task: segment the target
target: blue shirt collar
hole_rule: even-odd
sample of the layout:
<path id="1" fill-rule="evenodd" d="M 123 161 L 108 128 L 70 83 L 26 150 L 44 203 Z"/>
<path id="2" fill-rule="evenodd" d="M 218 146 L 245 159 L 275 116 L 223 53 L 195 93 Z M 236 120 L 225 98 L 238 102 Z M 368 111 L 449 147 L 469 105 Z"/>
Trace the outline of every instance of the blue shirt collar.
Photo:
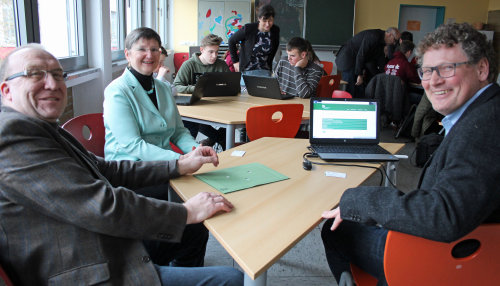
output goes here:
<path id="1" fill-rule="evenodd" d="M 451 129 L 460 118 L 465 110 L 466 110 L 468 106 L 478 98 L 481 93 L 491 85 L 491 83 L 481 89 L 471 98 L 463 105 L 459 108 L 453 112 L 444 117 L 442 121 L 443 126 L 445 129 L 445 136 L 449 133 Z"/>

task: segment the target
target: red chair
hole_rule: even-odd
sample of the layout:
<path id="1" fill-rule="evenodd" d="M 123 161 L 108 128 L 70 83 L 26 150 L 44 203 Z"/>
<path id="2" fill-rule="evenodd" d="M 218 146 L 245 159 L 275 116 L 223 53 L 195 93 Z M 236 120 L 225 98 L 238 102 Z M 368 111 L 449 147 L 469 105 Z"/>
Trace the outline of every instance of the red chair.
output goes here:
<path id="1" fill-rule="evenodd" d="M 13 284 L 7 275 L 2 267 L 0 265 L 0 282 L 4 282 L 2 283 L 4 284 L 0 283 L 1 284 L 7 286 L 13 286 Z"/>
<path id="2" fill-rule="evenodd" d="M 187 53 L 174 53 L 174 61 L 175 73 L 177 73 L 183 63 L 189 58 L 189 54 Z"/>
<path id="3" fill-rule="evenodd" d="M 326 75 L 331 75 L 331 74 L 333 70 L 333 62 L 327 61 L 320 61 L 320 62 L 323 66 L 324 71 L 325 69 Z"/>
<path id="4" fill-rule="evenodd" d="M 327 76 L 322 76 L 318 84 L 318 86 L 316 92 L 316 96 L 319 97 L 331 97 L 333 91 L 339 89 L 340 82 L 341 78 L 340 75 L 329 75 Z"/>
<path id="5" fill-rule="evenodd" d="M 103 120 L 103 113 L 94 113 L 92 114 L 87 114 L 78 116 L 67 121 L 62 127 L 64 129 L 70 133 L 89 151 L 100 157 L 104 157 L 105 131 Z M 184 154 L 174 143 L 170 143 L 172 150 L 180 154 Z M 90 135 L 88 138 L 83 134 L 87 131 L 83 131 L 85 127 L 88 128 Z"/>
<path id="6" fill-rule="evenodd" d="M 302 119 L 302 115 L 304 106 L 301 104 L 274 104 L 276 105 L 255 106 L 248 109 L 246 113 L 246 129 L 247 135 L 250 140 L 255 140 L 264 137 L 270 137 L 293 138 L 295 137 L 299 129 Z M 278 116 L 280 112 L 282 116 Z"/>
<path id="7" fill-rule="evenodd" d="M 438 242 L 394 231 L 389 231 L 386 241 L 386 246 L 384 254 L 384 269 L 388 285 L 496 285 L 500 279 L 500 243 L 500 224 L 485 224 L 481 225 L 469 234 L 458 240 L 451 243 Z M 356 285 L 362 286 L 369 285 L 376 285 L 377 280 L 351 264 L 351 268 Z M 469 249 L 467 254 L 457 255 L 458 248 Z"/>
<path id="8" fill-rule="evenodd" d="M 103 120 L 103 113 L 94 113 L 77 116 L 71 119 L 61 127 L 70 133 L 89 151 L 100 157 L 104 157 L 105 130 Z M 84 129 L 87 128 L 89 133 L 88 138 L 83 134 L 88 132 Z"/>
<path id="9" fill-rule="evenodd" d="M 352 98 L 351 94 L 349 92 L 340 90 L 334 90 L 332 93 L 332 98 Z"/>

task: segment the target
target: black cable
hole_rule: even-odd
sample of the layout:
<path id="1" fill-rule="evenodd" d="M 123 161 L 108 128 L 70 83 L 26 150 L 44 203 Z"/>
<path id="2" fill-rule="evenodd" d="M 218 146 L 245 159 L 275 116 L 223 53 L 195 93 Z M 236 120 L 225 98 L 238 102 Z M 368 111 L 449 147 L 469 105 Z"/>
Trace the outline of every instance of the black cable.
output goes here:
<path id="1" fill-rule="evenodd" d="M 379 185 L 382 186 L 383 182 L 384 176 L 391 185 L 395 188 L 397 188 L 396 187 L 390 179 L 384 166 L 381 163 L 380 167 L 368 166 L 364 165 L 352 164 L 334 163 L 330 162 L 320 162 L 310 161 L 309 158 L 317 158 L 319 157 L 317 153 L 313 152 L 307 152 L 303 154 L 303 160 L 306 161 L 310 162 L 311 164 L 320 165 L 327 165 L 338 166 L 353 167 L 368 168 L 375 169 L 380 173 L 381 177 L 381 179 Z M 308 150 L 312 151 L 312 147 L 308 146 Z"/>

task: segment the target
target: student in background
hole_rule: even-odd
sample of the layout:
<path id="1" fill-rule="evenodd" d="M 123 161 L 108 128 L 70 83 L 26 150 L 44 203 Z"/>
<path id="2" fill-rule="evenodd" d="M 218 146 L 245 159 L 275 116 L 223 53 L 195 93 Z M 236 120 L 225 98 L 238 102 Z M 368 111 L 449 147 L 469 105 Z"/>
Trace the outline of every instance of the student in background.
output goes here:
<path id="1" fill-rule="evenodd" d="M 164 64 L 165 60 L 168 56 L 167 50 L 162 46 L 160 48 L 161 51 L 159 63 L 157 68 L 153 74 L 153 75 L 156 79 L 160 80 L 169 86 L 172 90 L 172 96 L 177 96 L 177 92 L 176 88 L 164 77 L 169 73 L 170 73 L 170 69 L 166 66 Z"/>
<path id="2" fill-rule="evenodd" d="M 214 34 L 210 34 L 201 39 L 200 51 L 193 54 L 180 68 L 174 81 L 174 85 L 180 93 L 193 93 L 198 77 L 202 75 L 205 72 L 231 72 L 224 61 L 218 58 L 218 53 L 222 38 Z M 200 142 L 205 146 L 213 146 L 217 141 L 225 150 L 225 129 L 223 128 L 216 129 L 211 126 L 192 122 L 184 121 L 184 124 L 190 131 L 192 135 L 195 139 L 199 131 L 208 137 Z"/>
<path id="3" fill-rule="evenodd" d="M 288 42 L 286 47 L 287 51 L 287 58 L 282 58 L 279 62 L 275 70 L 275 74 L 277 77 L 280 84 L 281 91 L 287 94 L 302 98 L 308 98 L 316 95 L 316 90 L 320 79 L 324 71 L 315 61 L 316 56 L 311 46 L 307 40 L 299 37 L 294 37 Z"/>
<path id="4" fill-rule="evenodd" d="M 420 83 L 420 79 L 417 73 L 417 68 L 408 61 L 408 57 L 412 54 L 415 46 L 412 42 L 408 41 L 402 41 L 398 47 L 394 55 L 393 59 L 388 62 L 385 67 L 385 73 L 389 75 L 394 75 L 400 77 L 407 85 L 409 82 L 414 83 Z"/>
<path id="5" fill-rule="evenodd" d="M 278 26 L 274 25 L 274 21 L 275 13 L 274 8 L 270 5 L 263 5 L 258 10 L 257 14 L 258 22 L 246 24 L 229 38 L 229 49 L 232 61 L 236 71 L 252 75 L 261 75 L 270 76 L 274 57 L 279 47 L 279 40 L 280 30 Z M 236 45 L 240 43 L 240 52 L 238 55 Z"/>
<path id="6" fill-rule="evenodd" d="M 404 193 L 392 187 L 358 187 L 344 191 L 337 208 L 323 213 L 323 218 L 328 218 L 322 229 L 322 237 L 328 263 L 337 281 L 349 277 L 351 262 L 378 279 L 378 285 L 387 285 L 383 264 L 385 244 L 388 231 L 392 230 L 437 241 L 452 242 L 466 235 L 483 223 L 500 223 L 500 188 L 497 180 L 500 175 L 500 128 L 500 88 L 495 82 L 498 72 L 495 53 L 492 44 L 488 42 L 485 36 L 468 24 L 443 24 L 419 42 L 418 53 L 422 65 L 419 72 L 425 92 L 434 109 L 445 116 L 442 122 L 446 131 L 444 139 L 424 168 L 417 189 Z"/>
<path id="7" fill-rule="evenodd" d="M 170 141 L 178 147 L 186 154 L 199 145 L 183 124 L 176 105 L 171 94 L 171 88 L 160 80 L 154 78 L 153 74 L 159 65 L 161 40 L 158 34 L 152 29 L 143 27 L 134 30 L 125 38 L 125 55 L 128 62 L 128 66 L 120 77 L 111 82 L 104 91 L 104 124 L 106 129 L 105 156 L 106 160 L 124 160 L 145 161 L 178 159 L 181 155 L 171 150 Z"/>

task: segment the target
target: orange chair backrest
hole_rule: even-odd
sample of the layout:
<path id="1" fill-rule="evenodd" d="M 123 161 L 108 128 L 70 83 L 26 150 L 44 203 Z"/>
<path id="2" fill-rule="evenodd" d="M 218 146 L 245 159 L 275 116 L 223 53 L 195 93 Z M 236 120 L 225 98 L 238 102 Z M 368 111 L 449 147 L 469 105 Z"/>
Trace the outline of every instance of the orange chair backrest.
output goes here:
<path id="1" fill-rule="evenodd" d="M 103 113 L 94 113 L 77 116 L 71 119 L 61 127 L 70 133 L 89 151 L 100 157 L 104 157 L 105 131 L 103 120 Z M 84 136 L 84 133 L 86 133 L 85 127 L 87 128 L 89 133 L 89 137 Z"/>
<path id="2" fill-rule="evenodd" d="M 295 137 L 299 129 L 302 119 L 302 115 L 304 106 L 301 104 L 276 104 L 274 105 L 258 106 L 250 107 L 246 113 L 246 129 L 247 135 L 250 140 L 255 140 L 264 137 L 270 137 L 293 138 Z"/>
<path id="3" fill-rule="evenodd" d="M 349 92 L 341 90 L 334 90 L 332 93 L 332 98 L 352 98 L 351 94 Z"/>
<path id="4" fill-rule="evenodd" d="M 319 97 L 331 97 L 333 91 L 338 89 L 339 87 L 341 78 L 340 75 L 329 75 L 327 76 L 322 76 L 318 84 L 318 86 L 316 92 L 316 96 Z"/>
<path id="5" fill-rule="evenodd" d="M 331 74 L 333 70 L 333 62 L 327 61 L 320 61 L 323 66 L 323 68 L 325 71 L 327 75 L 331 75 Z"/>
<path id="6" fill-rule="evenodd" d="M 500 223 L 481 225 L 469 234 L 458 240 L 451 243 L 443 243 L 393 231 L 389 231 L 386 241 L 386 247 L 384 257 L 384 269 L 388 285 L 495 285 L 500 279 L 500 243 Z M 453 254 L 457 248 L 465 243 L 478 243 L 478 248 L 474 248 L 471 254 L 465 257 L 454 257 Z M 364 284 L 362 280 L 358 281 L 358 274 L 353 269 L 353 275 L 358 286 L 377 284 Z"/>
<path id="7" fill-rule="evenodd" d="M 189 53 L 174 53 L 174 62 L 175 72 L 177 73 L 181 66 L 189 57 Z"/>

